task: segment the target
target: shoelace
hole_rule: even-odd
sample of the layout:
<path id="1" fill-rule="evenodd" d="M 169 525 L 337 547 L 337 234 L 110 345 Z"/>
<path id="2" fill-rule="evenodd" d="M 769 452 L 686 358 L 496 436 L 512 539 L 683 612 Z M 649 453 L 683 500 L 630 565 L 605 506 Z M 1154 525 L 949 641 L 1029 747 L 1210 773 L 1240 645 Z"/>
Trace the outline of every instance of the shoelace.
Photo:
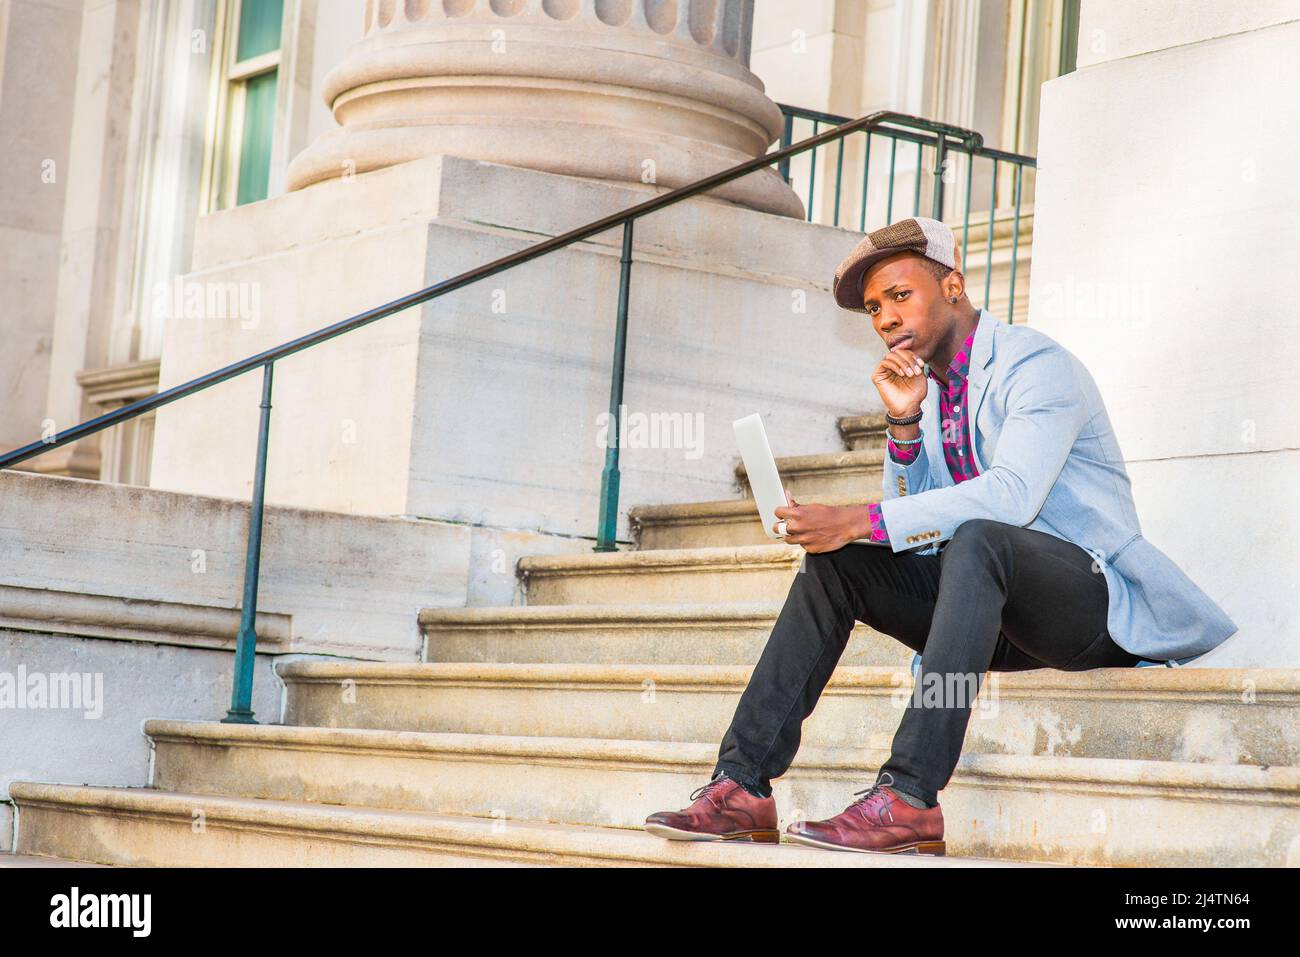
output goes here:
<path id="1" fill-rule="evenodd" d="M 863 818 L 869 820 L 868 811 L 876 808 L 882 804 L 888 796 L 883 790 L 886 782 L 880 780 L 864 791 L 853 792 L 856 795 L 864 795 L 853 802 L 851 807 L 857 807 Z M 892 823 L 894 819 L 891 811 L 886 806 L 884 811 Z M 889 784 L 893 783 L 892 774 L 884 771 L 884 775 L 889 777 Z M 880 820 L 878 812 L 875 819 Z"/>
<path id="2" fill-rule="evenodd" d="M 706 794 L 710 794 L 713 789 L 718 788 L 725 784 L 730 780 L 724 776 L 719 776 L 692 792 L 689 799 L 693 802 Z"/>

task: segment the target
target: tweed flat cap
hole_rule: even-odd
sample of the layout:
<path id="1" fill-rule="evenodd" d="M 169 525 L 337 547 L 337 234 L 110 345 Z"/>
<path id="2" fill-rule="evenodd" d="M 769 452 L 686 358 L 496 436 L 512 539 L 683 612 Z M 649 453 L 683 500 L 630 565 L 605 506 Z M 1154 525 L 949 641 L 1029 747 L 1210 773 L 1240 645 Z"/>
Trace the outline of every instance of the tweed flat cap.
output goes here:
<path id="1" fill-rule="evenodd" d="M 833 284 L 833 295 L 838 305 L 850 311 L 865 312 L 863 304 L 863 278 L 868 268 L 879 260 L 902 251 L 911 250 L 953 269 L 958 269 L 956 242 L 953 232 L 946 224 L 932 218 L 912 217 L 895 222 L 869 233 L 837 267 Z"/>

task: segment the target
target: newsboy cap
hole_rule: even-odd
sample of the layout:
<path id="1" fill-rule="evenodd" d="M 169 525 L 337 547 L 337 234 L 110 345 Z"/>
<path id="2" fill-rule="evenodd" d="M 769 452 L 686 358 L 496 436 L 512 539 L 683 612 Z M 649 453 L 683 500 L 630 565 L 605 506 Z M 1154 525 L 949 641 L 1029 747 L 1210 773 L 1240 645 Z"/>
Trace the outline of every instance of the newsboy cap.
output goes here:
<path id="1" fill-rule="evenodd" d="M 868 268 L 879 260 L 902 251 L 911 250 L 953 269 L 958 268 L 955 236 L 950 228 L 939 220 L 923 217 L 911 217 L 896 222 L 869 233 L 837 267 L 833 284 L 833 295 L 838 305 L 850 311 L 866 312 L 863 302 L 863 279 Z"/>

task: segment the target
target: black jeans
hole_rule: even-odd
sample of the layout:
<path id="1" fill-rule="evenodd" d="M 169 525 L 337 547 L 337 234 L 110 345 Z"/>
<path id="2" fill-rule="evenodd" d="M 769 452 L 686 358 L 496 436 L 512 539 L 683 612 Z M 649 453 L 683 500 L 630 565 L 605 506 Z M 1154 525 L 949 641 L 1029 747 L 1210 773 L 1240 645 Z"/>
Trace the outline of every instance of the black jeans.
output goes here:
<path id="1" fill-rule="evenodd" d="M 800 743 L 802 722 L 812 711 L 859 620 L 924 655 L 915 683 L 892 743 L 891 756 L 877 776 L 890 772 L 895 786 L 933 805 L 957 764 L 975 695 L 986 671 L 1018 671 L 1040 668 L 1079 671 L 1102 667 L 1130 667 L 1143 659 L 1115 645 L 1107 630 L 1108 587 L 1085 549 L 1048 533 L 986 519 L 970 519 L 960 525 L 938 554 L 894 553 L 889 547 L 853 543 L 831 552 L 807 553 L 722 741 L 714 775 L 721 771 L 762 796 L 771 794 L 771 780 L 788 770 Z"/>

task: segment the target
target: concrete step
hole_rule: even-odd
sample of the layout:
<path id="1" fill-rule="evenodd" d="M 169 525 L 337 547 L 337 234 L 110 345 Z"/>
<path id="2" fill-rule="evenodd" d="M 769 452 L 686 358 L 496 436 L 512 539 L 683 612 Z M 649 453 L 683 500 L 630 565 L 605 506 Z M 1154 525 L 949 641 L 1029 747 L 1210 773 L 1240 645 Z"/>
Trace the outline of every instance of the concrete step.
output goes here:
<path id="1" fill-rule="evenodd" d="M 688 792 L 707 779 L 716 757 L 715 744 L 227 725 L 215 722 L 148 721 L 144 729 L 155 745 L 154 787 L 186 793 L 351 805 L 637 829 L 653 810 L 686 806 Z M 1292 866 L 1300 864 L 1300 767 L 1289 767 L 966 753 L 942 795 L 949 855 L 1056 863 L 1134 866 Z M 792 770 L 775 784 L 783 824 L 800 817 L 824 818 L 842 810 L 855 792 L 868 785 L 889 753 L 879 749 L 803 748 Z"/>
<path id="2" fill-rule="evenodd" d="M 843 416 L 836 422 L 847 449 L 858 451 L 875 451 L 884 454 L 886 438 L 886 424 L 883 411 L 857 415 Z"/>
<path id="3" fill-rule="evenodd" d="M 350 867 L 513 866 L 846 867 L 873 868 L 1035 866 L 1011 862 L 953 857 L 843 853 L 788 843 L 776 845 L 670 842 L 637 830 L 286 801 L 190 794 L 148 789 L 120 789 L 23 782 L 12 785 L 24 822 L 21 840 L 26 853 L 54 854 L 117 865 L 154 866 L 282 867 L 287 860 L 298 866 Z"/>
<path id="4" fill-rule="evenodd" d="M 721 598 L 734 602 L 784 601 L 794 577 L 801 567 L 804 550 L 797 545 L 774 544 L 749 546 L 523 556 L 516 567 L 529 605 L 654 603 L 663 604 L 714 602 Z"/>
<path id="5" fill-rule="evenodd" d="M 608 664 L 406 664 L 300 660 L 276 669 L 287 688 L 286 722 L 291 725 L 497 735 L 698 742 L 716 745 L 725 733 L 752 669 L 748 666 Z M 1293 766 L 1300 766 L 1300 724 L 1294 719 L 1300 699 L 1300 672 L 1290 670 L 1115 668 L 1083 672 L 1039 671 L 987 674 L 969 724 L 963 752 Z M 889 748 L 913 683 L 908 668 L 839 667 L 802 730 L 804 746 Z"/>
<path id="6" fill-rule="evenodd" d="M 862 501 L 878 500 L 882 489 L 883 473 L 883 448 L 877 449 L 839 451 L 797 456 L 776 457 L 776 464 L 784 484 L 799 502 L 811 501 L 827 495 L 848 496 L 859 496 Z M 737 480 L 744 495 L 751 494 L 743 462 L 736 464 Z"/>
<path id="7" fill-rule="evenodd" d="M 450 662 L 709 664 L 751 666 L 760 656 L 782 606 L 780 602 L 725 602 L 719 603 L 571 605 L 538 605 L 460 608 L 434 608 L 422 610 L 418 618 L 425 638 L 425 661 Z M 911 663 L 913 652 L 899 642 L 858 622 L 840 661 L 847 665 L 895 665 Z"/>
<path id="8" fill-rule="evenodd" d="M 676 503 L 635 507 L 629 510 L 629 518 L 638 550 L 772 544 L 778 540 L 765 536 L 753 497 L 739 499 L 689 503 Z M 820 495 L 815 497 L 817 503 L 839 506 L 861 505 L 880 500 L 880 490 L 878 486 L 870 492 L 851 495 Z"/>
<path id="9" fill-rule="evenodd" d="M 4 852 L 0 852 L 0 869 L 13 868 L 76 868 L 97 867 L 101 865 L 80 861 L 61 858 Z"/>

